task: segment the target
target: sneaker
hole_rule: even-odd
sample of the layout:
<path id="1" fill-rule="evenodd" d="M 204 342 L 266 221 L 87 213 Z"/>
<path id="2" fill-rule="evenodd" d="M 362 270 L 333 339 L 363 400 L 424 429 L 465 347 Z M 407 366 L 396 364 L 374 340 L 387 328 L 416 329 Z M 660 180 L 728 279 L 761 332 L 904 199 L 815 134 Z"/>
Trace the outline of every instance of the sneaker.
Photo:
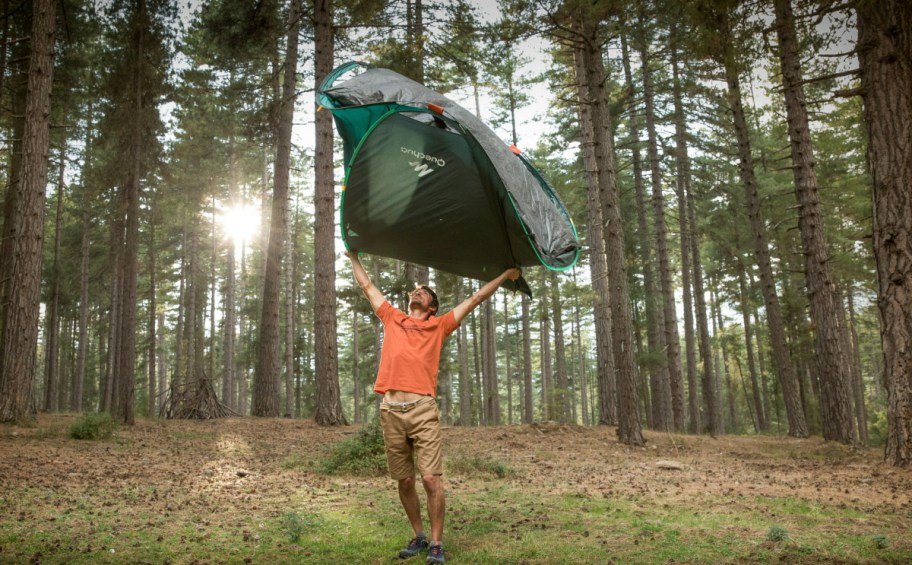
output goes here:
<path id="1" fill-rule="evenodd" d="M 428 555 L 426 561 L 427 565 L 444 565 L 444 552 L 442 544 L 438 544 L 430 546 Z"/>
<path id="2" fill-rule="evenodd" d="M 427 538 L 423 535 L 418 535 L 411 540 L 406 548 L 399 551 L 399 559 L 406 559 L 416 555 L 427 548 L 429 544 Z"/>

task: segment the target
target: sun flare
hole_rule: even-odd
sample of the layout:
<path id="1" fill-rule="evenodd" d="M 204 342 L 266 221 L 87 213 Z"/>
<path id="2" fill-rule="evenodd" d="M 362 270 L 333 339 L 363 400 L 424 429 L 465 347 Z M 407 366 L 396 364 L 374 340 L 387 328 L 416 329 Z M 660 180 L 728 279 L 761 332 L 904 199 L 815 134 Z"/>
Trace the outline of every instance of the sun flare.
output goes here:
<path id="1" fill-rule="evenodd" d="M 240 246 L 250 241 L 257 232 L 260 226 L 260 213 L 259 209 L 249 204 L 245 204 L 241 203 L 223 207 L 218 217 L 222 232 L 225 238 L 233 240 L 236 246 Z"/>

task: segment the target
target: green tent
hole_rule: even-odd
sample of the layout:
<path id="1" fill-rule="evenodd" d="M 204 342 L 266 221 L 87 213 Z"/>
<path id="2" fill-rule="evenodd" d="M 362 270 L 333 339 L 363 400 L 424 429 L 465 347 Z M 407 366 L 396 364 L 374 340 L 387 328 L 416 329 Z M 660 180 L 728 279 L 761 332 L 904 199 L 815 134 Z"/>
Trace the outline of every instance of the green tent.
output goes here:
<path id="1" fill-rule="evenodd" d="M 580 244 L 573 224 L 557 193 L 519 151 L 507 145 L 475 116 L 443 96 L 388 69 L 370 68 L 336 85 L 338 77 L 363 65 L 353 62 L 338 67 L 327 76 L 318 93 L 319 104 L 332 112 L 343 142 L 346 169 L 341 208 L 341 235 L 347 248 L 415 263 L 474 279 L 489 281 L 508 268 L 541 265 L 554 270 L 566 270 L 577 262 Z M 532 295 L 528 285 L 521 278 L 513 287 Z"/>

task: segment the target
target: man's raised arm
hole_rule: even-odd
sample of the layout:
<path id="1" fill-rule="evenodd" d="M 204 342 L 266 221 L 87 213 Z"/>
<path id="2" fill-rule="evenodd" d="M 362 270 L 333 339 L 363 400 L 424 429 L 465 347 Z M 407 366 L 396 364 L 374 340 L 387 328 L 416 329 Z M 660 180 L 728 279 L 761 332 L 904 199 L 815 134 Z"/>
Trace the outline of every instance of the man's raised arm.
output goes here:
<path id="1" fill-rule="evenodd" d="M 346 255 L 350 258 L 355 279 L 369 301 L 375 313 L 386 300 L 382 294 L 372 282 L 361 263 L 356 251 L 346 251 Z"/>
<path id="2" fill-rule="evenodd" d="M 470 297 L 454 308 L 453 312 L 457 323 L 461 322 L 469 313 L 488 298 L 507 280 L 517 280 L 521 274 L 520 270 L 516 268 L 510 268 L 505 271 L 499 276 L 483 286 Z"/>

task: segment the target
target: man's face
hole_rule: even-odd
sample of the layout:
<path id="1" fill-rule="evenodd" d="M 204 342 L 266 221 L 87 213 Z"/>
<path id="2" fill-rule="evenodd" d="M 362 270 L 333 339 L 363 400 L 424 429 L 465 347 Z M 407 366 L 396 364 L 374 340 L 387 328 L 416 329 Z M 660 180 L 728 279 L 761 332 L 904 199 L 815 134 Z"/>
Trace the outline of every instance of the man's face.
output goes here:
<path id="1" fill-rule="evenodd" d="M 433 299 L 430 293 L 424 288 L 421 287 L 417 288 L 409 294 L 409 310 L 431 311 Z"/>

